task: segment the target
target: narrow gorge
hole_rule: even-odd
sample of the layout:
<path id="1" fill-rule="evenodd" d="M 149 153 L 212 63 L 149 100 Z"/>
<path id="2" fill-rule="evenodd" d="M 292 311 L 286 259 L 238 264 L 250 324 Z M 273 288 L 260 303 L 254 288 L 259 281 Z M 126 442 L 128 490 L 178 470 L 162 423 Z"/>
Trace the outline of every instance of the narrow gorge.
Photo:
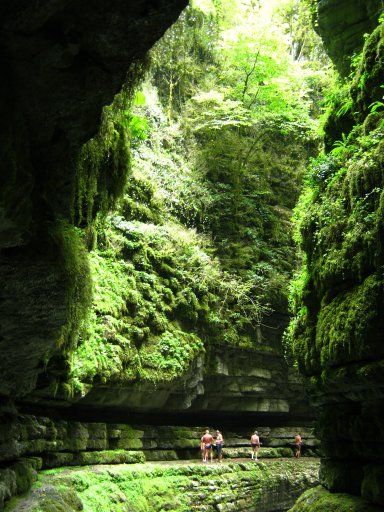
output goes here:
<path id="1" fill-rule="evenodd" d="M 140 0 L 134 2 L 4 0 L 0 6 L 2 62 L 0 141 L 0 511 L 221 511 L 376 511 L 384 508 L 383 343 L 383 256 L 384 8 L 382 0 L 191 1 Z M 223 464 L 201 463 L 200 439 L 206 429 L 220 429 L 225 439 Z M 262 444 L 258 463 L 250 459 L 250 435 L 257 429 Z M 300 432 L 303 458 L 294 458 L 294 439 Z"/>

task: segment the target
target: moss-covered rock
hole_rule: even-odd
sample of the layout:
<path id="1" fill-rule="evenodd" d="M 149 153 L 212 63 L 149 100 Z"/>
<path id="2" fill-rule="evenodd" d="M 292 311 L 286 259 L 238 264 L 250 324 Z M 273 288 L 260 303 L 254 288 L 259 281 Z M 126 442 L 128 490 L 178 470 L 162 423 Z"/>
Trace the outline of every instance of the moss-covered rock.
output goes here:
<path id="1" fill-rule="evenodd" d="M 302 494 L 294 506 L 290 510 L 289 512 L 322 512 L 326 510 L 330 512 L 379 512 L 383 508 L 373 505 L 360 497 L 342 493 L 332 493 L 326 490 L 322 487 L 315 487 L 315 488 L 307 491 Z"/>
<path id="2" fill-rule="evenodd" d="M 97 132 L 102 108 L 111 102 L 127 78 L 127 70 L 132 62 L 145 55 L 152 45 L 176 19 L 185 4 L 182 0 L 159 3 L 155 11 L 139 12 L 146 2 L 130 6 L 124 2 L 116 3 L 111 10 L 100 2 L 95 8 L 65 1 L 62 5 L 46 9 L 46 2 L 38 9 L 30 11 L 7 2 L 1 21 L 1 32 L 5 33 L 2 54 L 3 71 L 8 78 L 2 89 L 1 106 L 4 121 L 1 126 L 0 228 L 1 264 L 0 269 L 2 286 L 0 347 L 3 355 L 0 365 L 0 393 L 12 400 L 35 390 L 39 375 L 38 389 L 49 387 L 49 396 L 57 395 L 58 381 L 65 380 L 62 360 L 68 345 L 63 343 L 58 351 L 57 343 L 64 331 L 72 331 L 81 310 L 86 270 L 84 266 L 76 266 L 79 259 L 70 260 L 72 274 L 70 278 L 61 265 L 60 253 L 63 246 L 52 247 L 52 225 L 60 220 L 72 226 L 73 196 L 76 180 L 76 161 L 80 147 Z M 127 161 L 119 143 L 121 133 L 113 129 L 113 146 L 118 149 L 115 157 L 105 151 L 103 165 L 106 171 L 90 181 L 85 171 L 78 181 L 91 187 L 87 190 L 79 186 L 77 197 L 79 206 L 87 198 L 89 210 L 112 204 L 121 191 L 119 187 L 125 180 Z M 81 42 L 56 43 L 54 33 L 63 38 L 76 25 L 73 33 L 83 34 Z M 36 58 L 28 59 L 28 66 L 19 65 L 32 50 Z M 55 360 L 47 373 L 47 360 L 54 355 Z M 63 386 L 63 396 L 71 394 L 71 388 Z M 27 36 L 20 38 L 20 26 Z M 92 58 L 87 48 L 93 46 Z M 59 373 L 55 366 L 60 362 Z"/>
<path id="3" fill-rule="evenodd" d="M 52 503 L 52 498 L 56 497 L 58 506 L 64 502 L 68 505 L 66 511 L 101 509 L 106 512 L 110 511 L 151 512 L 170 510 L 182 512 L 204 508 L 207 512 L 218 510 L 225 512 L 235 510 L 241 512 L 257 507 L 261 512 L 276 509 L 288 508 L 303 490 L 316 484 L 317 478 L 318 464 L 311 462 L 305 464 L 301 461 L 274 462 L 267 464 L 259 463 L 207 465 L 198 464 L 181 466 L 148 464 L 144 466 L 110 466 L 107 471 L 105 468 L 81 470 L 49 471 L 43 474 L 39 487 L 34 488 L 28 497 L 15 500 L 6 508 L 8 512 L 24 506 L 24 511 L 47 510 L 47 502 Z M 50 510 L 64 510 L 58 507 Z"/>
<path id="4" fill-rule="evenodd" d="M 384 258 L 383 244 L 384 128 L 384 112 L 382 97 L 384 24 L 382 18 L 378 27 L 367 37 L 354 74 L 344 87 L 344 99 L 341 104 L 335 101 L 326 125 L 327 150 L 314 162 L 309 172 L 306 196 L 300 199 L 298 214 L 306 265 L 297 284 L 297 317 L 292 326 L 294 351 L 300 370 L 308 376 L 309 388 L 313 401 L 319 406 L 317 431 L 322 440 L 322 451 L 325 457 L 321 467 L 321 482 L 332 491 L 361 495 L 364 487 L 364 497 L 376 504 L 383 503 L 376 486 L 384 454 L 381 414 L 384 391 L 383 369 L 384 350 L 382 341 L 384 294 L 383 266 Z M 318 501 L 328 501 L 335 510 L 343 510 L 342 497 L 337 497 L 332 505 L 332 496 L 326 495 Z"/>

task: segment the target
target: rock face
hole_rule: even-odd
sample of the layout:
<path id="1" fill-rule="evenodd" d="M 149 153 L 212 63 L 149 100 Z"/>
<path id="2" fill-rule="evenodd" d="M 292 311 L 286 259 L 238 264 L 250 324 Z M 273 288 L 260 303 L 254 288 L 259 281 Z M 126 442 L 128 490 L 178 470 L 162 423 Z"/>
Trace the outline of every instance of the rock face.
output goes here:
<path id="1" fill-rule="evenodd" d="M 146 423 L 189 424 L 219 421 L 229 427 L 237 427 L 254 423 L 266 426 L 292 424 L 311 425 L 315 415 L 309 404 L 304 388 L 304 381 L 296 369 L 289 367 L 283 356 L 281 339 L 287 320 L 286 316 L 275 314 L 269 317 L 269 328 L 262 328 L 262 343 L 252 349 L 211 344 L 206 352 L 196 357 L 185 372 L 177 378 L 156 382 L 146 379 L 116 382 L 95 380 L 82 394 L 67 396 L 58 391 L 54 396 L 51 386 L 44 386 L 44 380 L 40 379 L 35 390 L 20 401 L 28 411 L 41 412 L 44 407 L 54 408 L 73 419 L 84 418 L 94 421 L 108 421 L 112 418 Z"/>
<path id="2" fill-rule="evenodd" d="M 94 0 L 84 5 L 68 1 L 42 2 L 3 2 L 1 8 L 2 32 L 2 68 L 8 79 L 2 85 L 1 98 L 3 115 L 7 122 L 2 128 L 3 152 L 2 165 L 4 170 L 1 203 L 1 247 L 19 246 L 32 238 L 37 223 L 59 214 L 69 216 L 73 178 L 73 160 L 78 148 L 97 131 L 102 106 L 110 103 L 125 81 L 130 64 L 143 56 L 177 17 L 186 2 L 181 0 L 163 3 L 143 0 L 132 4 L 116 1 L 108 6 L 98 0 Z"/>
<path id="3" fill-rule="evenodd" d="M 342 75 L 348 75 L 350 68 L 350 57 L 361 50 L 361 45 L 362 39 L 365 33 L 370 33 L 377 24 L 379 16 L 382 10 L 382 2 L 379 0 L 369 0 L 365 1 L 357 0 L 321 0 L 317 2 L 318 9 L 317 20 L 315 28 L 324 41 L 327 51 Z"/>
<path id="4" fill-rule="evenodd" d="M 301 229 L 308 265 L 308 280 L 302 295 L 303 314 L 298 319 L 295 340 L 295 349 L 301 371 L 308 377 L 310 393 L 319 413 L 317 422 L 324 455 L 320 472 L 321 482 L 329 491 L 357 495 L 378 506 L 384 506 L 382 479 L 384 469 L 383 416 L 384 383 L 383 378 L 384 353 L 382 341 L 383 326 L 383 202 L 384 164 L 382 90 L 384 63 L 383 45 L 384 27 L 382 22 L 366 39 L 360 64 L 349 84 L 350 88 L 345 97 L 336 100 L 325 127 L 328 151 L 314 171 L 313 197 Z M 319 2 L 320 22 L 326 5 L 337 8 L 341 2 Z M 307 509 L 304 500 L 296 510 L 315 510 L 313 496 Z M 359 42 L 350 35 L 350 48 L 359 48 Z M 332 34 L 324 34 L 331 48 L 334 40 Z M 340 52 L 339 41 L 337 33 L 333 51 Z M 339 151 L 334 149 L 342 138 L 346 145 Z M 361 16 L 362 3 L 355 1 L 357 13 Z M 364 6 L 373 8 L 373 4 L 367 1 Z M 350 17 L 354 10 L 349 1 Z M 320 508 L 322 496 L 317 497 Z"/>
<path id="5" fill-rule="evenodd" d="M 155 458 L 170 456 L 169 445 L 154 442 L 149 433 L 144 440 L 129 431 L 130 415 L 136 414 L 141 421 L 155 419 L 158 425 L 164 413 L 177 424 L 180 411 L 191 410 L 184 423 L 194 423 L 200 411 L 205 422 L 218 412 L 229 424 L 233 423 L 233 413 L 240 408 L 249 423 L 259 418 L 267 439 L 274 424 L 281 427 L 287 422 L 291 425 L 274 437 L 271 446 L 291 451 L 285 445 L 293 435 L 292 419 L 311 421 L 301 379 L 297 373 L 291 373 L 284 361 L 280 339 L 288 318 L 277 318 L 271 333 L 263 333 L 273 348 L 239 352 L 218 350 L 195 362 L 183 378 L 161 388 L 143 384 L 108 388 L 100 382 L 80 403 L 47 387 L 48 378 L 67 373 L 65 354 L 71 341 L 71 333 L 80 324 L 82 312 L 73 307 L 74 303 L 89 307 L 89 274 L 87 253 L 72 220 L 72 203 L 76 180 L 75 163 L 80 147 L 97 132 L 103 106 L 109 104 L 124 83 L 134 81 L 140 74 L 139 64 L 128 73 L 130 65 L 143 58 L 146 52 L 171 24 L 186 4 L 186 0 L 129 2 L 117 0 L 108 3 L 98 0 L 82 3 L 67 0 L 53 1 L 8 1 L 1 2 L 1 69 L 8 79 L 0 85 L 1 122 L 0 177 L 0 366 L 1 462 L 10 466 L 1 470 L 0 497 L 2 501 L 13 494 L 26 491 L 41 465 L 55 467 L 60 464 L 100 462 L 134 462 L 142 459 L 129 455 L 129 445 L 136 449 L 145 444 Z M 36 422 L 28 417 L 9 419 L 16 409 L 38 408 L 48 415 L 64 409 L 68 423 L 47 419 Z M 73 422 L 79 417 L 99 417 L 103 409 L 105 415 L 123 416 L 123 429 Z M 234 456 L 239 456 L 243 443 L 237 438 L 232 447 Z M 181 448 L 197 446 L 195 439 L 181 439 Z M 126 450 L 114 457 L 100 453 L 113 448 Z M 300 485 L 284 503 L 291 503 L 293 496 L 303 489 Z M 27 457 L 31 459 L 17 462 L 17 457 Z"/>
<path id="6" fill-rule="evenodd" d="M 66 330 L 75 329 L 82 315 L 73 308 L 73 299 L 88 306 L 89 273 L 86 253 L 71 222 L 71 203 L 76 177 L 74 161 L 81 145 L 97 131 L 102 106 L 112 101 L 114 95 L 125 81 L 130 63 L 142 57 L 155 41 L 173 21 L 183 6 L 183 1 L 153 4 L 143 1 L 131 6 L 117 1 L 111 6 L 95 0 L 85 7 L 68 2 L 3 3 L 1 8 L 3 69 L 8 78 L 0 94 L 4 121 L 0 127 L 2 145 L 0 159 L 2 166 L 0 196 L 0 279 L 3 284 L 0 290 L 0 395 L 6 400 L 22 399 L 37 389 L 29 401 L 43 403 L 56 395 L 60 403 L 60 392 L 44 389 L 49 377 L 66 374 L 66 361 L 61 356 L 66 350 L 64 338 L 72 338 Z M 221 349 L 195 361 L 182 380 L 156 387 L 141 383 L 119 388 L 98 384 L 82 402 L 85 408 L 112 407 L 147 413 L 190 409 L 191 414 L 200 411 L 229 415 L 240 408 L 246 413 L 284 415 L 295 413 L 297 417 L 308 416 L 308 406 L 300 377 L 289 370 L 284 360 L 280 340 L 288 316 L 275 314 L 272 328 L 262 333 L 265 342 L 263 348 L 253 351 L 233 351 Z M 69 396 L 62 396 L 61 407 Z"/>
<path id="7" fill-rule="evenodd" d="M 40 458 L 40 466 L 44 468 L 59 467 L 63 465 L 90 464 L 91 457 L 95 464 L 114 463 L 115 450 L 138 451 L 145 456 L 145 460 L 179 460 L 201 458 L 200 449 L 200 438 L 207 427 L 139 425 L 108 422 L 83 422 L 26 415 L 15 415 L 3 421 L 0 427 L 0 462 L 14 462 L 23 457 L 35 456 Z M 257 426 L 262 444 L 259 454 L 261 458 L 293 457 L 293 440 L 295 434 L 299 427 L 305 441 L 304 455 L 315 455 L 318 443 L 311 428 L 304 429 L 295 424 L 291 426 L 273 427 Z M 221 428 L 225 441 L 224 458 L 250 457 L 250 436 L 256 427 L 252 425 L 238 428 L 234 431 L 228 428 Z M 98 452 L 105 452 L 103 457 L 98 458 Z M 210 432 L 216 431 L 214 426 Z"/>
<path id="8" fill-rule="evenodd" d="M 228 512 L 232 511 L 243 512 L 251 511 L 256 509 L 261 512 L 280 512 L 288 509 L 303 489 L 316 485 L 318 466 L 316 462 L 292 461 L 272 461 L 267 464 L 243 463 L 239 464 L 199 465 L 135 466 L 134 468 L 124 465 L 84 470 L 80 468 L 56 475 L 45 475 L 43 483 L 31 492 L 28 497 L 17 502 L 18 510 L 31 511 L 42 505 L 49 510 L 58 507 L 69 512 L 84 509 L 110 511 L 121 511 L 128 510 L 135 512 L 146 510 L 157 512 L 168 510 L 192 510 Z"/>
<path id="9" fill-rule="evenodd" d="M 71 278 L 61 253 L 63 244 L 54 234 L 59 219 L 70 221 L 72 196 L 75 180 L 74 162 L 80 146 L 97 131 L 102 107 L 110 103 L 126 79 L 130 64 L 142 57 L 178 16 L 186 1 L 154 2 L 149 1 L 107 3 L 96 0 L 84 4 L 64 0 L 51 2 L 3 1 L 0 8 L 1 28 L 1 63 L 4 79 L 1 84 L 0 99 L 2 118 L 0 129 L 1 146 L 0 199 L 0 304 L 1 328 L 0 339 L 1 362 L 0 395 L 21 396 L 34 388 L 37 376 L 43 370 L 45 357 L 58 344 L 63 326 L 68 323 L 70 315 L 68 298 Z M 86 274 L 86 266 L 79 273 Z"/>

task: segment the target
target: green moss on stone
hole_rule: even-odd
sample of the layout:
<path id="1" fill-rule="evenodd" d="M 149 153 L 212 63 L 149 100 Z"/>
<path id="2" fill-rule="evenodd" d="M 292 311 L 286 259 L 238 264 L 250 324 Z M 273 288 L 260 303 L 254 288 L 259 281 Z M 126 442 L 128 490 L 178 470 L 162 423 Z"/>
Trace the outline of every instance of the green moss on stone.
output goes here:
<path id="1" fill-rule="evenodd" d="M 50 235 L 59 251 L 58 264 L 64 274 L 66 289 L 66 299 L 67 319 L 66 323 L 62 327 L 58 337 L 55 349 L 52 353 L 45 354 L 45 359 L 44 364 L 47 366 L 52 355 L 56 352 L 60 354 L 60 357 L 71 352 L 76 344 L 80 333 L 83 321 L 87 317 L 92 298 L 92 285 L 90 277 L 88 254 L 84 241 L 84 234 L 82 230 L 74 226 L 63 220 L 58 220 L 50 229 Z M 61 391 L 67 399 L 73 395 L 73 388 L 64 382 Z M 55 382 L 54 394 L 58 391 L 59 382 Z"/>
<path id="2" fill-rule="evenodd" d="M 342 362 L 361 360 L 366 360 L 377 354 L 378 346 L 381 345 L 380 312 L 383 306 L 383 280 L 381 276 L 371 275 L 360 285 L 340 294 L 329 303 L 325 303 L 319 313 L 316 334 L 316 346 L 320 353 L 320 361 L 322 368 Z M 369 338 L 369 344 L 366 343 Z"/>
<path id="3" fill-rule="evenodd" d="M 116 449 L 117 450 L 85 451 L 76 453 L 60 452 L 54 452 L 47 454 L 44 458 L 44 468 L 55 468 L 63 466 L 109 464 L 128 464 L 141 463 L 145 462 L 145 456 L 143 452 L 135 450 L 135 451 Z"/>
<path id="4" fill-rule="evenodd" d="M 324 512 L 325 510 L 331 512 L 379 512 L 382 508 L 371 504 L 363 499 L 359 497 L 341 493 L 331 493 L 322 487 L 317 487 L 303 493 L 296 503 L 288 512 Z"/>
<path id="5" fill-rule="evenodd" d="M 34 464 L 27 459 L 23 459 L 13 464 L 11 468 L 14 472 L 16 476 L 16 480 L 17 494 L 21 494 L 27 492 L 30 488 L 33 482 L 37 481 L 37 474 L 33 466 Z"/>
<path id="6" fill-rule="evenodd" d="M 86 511 L 101 510 L 105 512 L 162 512 L 166 510 L 173 510 L 177 512 L 189 512 L 203 506 L 207 512 L 213 512 L 217 510 L 242 510 L 257 509 L 266 499 L 279 505 L 282 494 L 284 505 L 293 503 L 293 499 L 307 486 L 316 483 L 318 464 L 311 462 L 307 465 L 293 461 L 271 461 L 268 465 L 261 463 L 202 465 L 157 465 L 152 464 L 128 466 L 123 465 L 94 469 L 78 469 L 59 471 L 48 471 L 43 473 L 40 487 L 34 489 L 26 499 L 37 507 L 45 507 L 53 503 L 61 507 L 63 503 L 67 503 L 67 512 L 72 512 L 82 506 Z M 26 502 L 22 499 L 17 499 L 17 506 L 22 507 Z M 80 502 L 72 498 L 71 492 L 75 492 Z M 62 508 L 53 509 L 62 512 Z"/>

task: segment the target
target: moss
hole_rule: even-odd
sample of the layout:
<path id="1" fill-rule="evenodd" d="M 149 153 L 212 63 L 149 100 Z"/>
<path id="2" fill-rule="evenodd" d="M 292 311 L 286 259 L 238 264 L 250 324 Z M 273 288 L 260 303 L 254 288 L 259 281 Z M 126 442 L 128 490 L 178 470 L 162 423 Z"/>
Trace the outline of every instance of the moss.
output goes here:
<path id="1" fill-rule="evenodd" d="M 341 293 L 329 303 L 324 303 L 319 314 L 316 333 L 316 347 L 319 352 L 321 365 L 323 369 L 331 364 L 336 365 L 340 362 L 364 360 L 380 355 L 381 337 L 378 333 L 382 332 L 382 320 L 379 314 L 383 306 L 383 281 L 381 276 L 371 275 L 361 285 Z"/>
<path id="2" fill-rule="evenodd" d="M 50 235 L 59 251 L 58 264 L 64 274 L 66 293 L 66 301 L 67 319 L 60 332 L 57 341 L 55 349 L 52 353 L 45 354 L 45 359 L 44 363 L 49 375 L 49 361 L 52 356 L 57 354 L 59 358 L 70 353 L 76 345 L 81 329 L 83 322 L 88 314 L 92 298 L 92 287 L 90 276 L 88 254 L 84 242 L 84 234 L 82 230 L 70 224 L 64 220 L 58 220 L 50 229 Z M 61 390 L 67 399 L 73 394 L 73 389 L 64 383 Z M 57 392 L 59 382 L 55 382 L 54 392 Z"/>
<path id="3" fill-rule="evenodd" d="M 44 469 L 73 465 L 75 456 L 73 453 L 65 452 L 51 452 L 44 457 Z"/>
<path id="4" fill-rule="evenodd" d="M 124 192 L 131 169 L 131 145 L 138 136 L 132 122 L 131 109 L 133 89 L 126 88 L 116 96 L 112 105 L 104 108 L 99 133 L 82 146 L 77 159 L 75 190 L 73 196 L 72 214 L 77 223 L 91 225 L 97 214 L 105 216 L 107 212 L 114 208 Z M 132 68 L 130 76 L 134 84 L 141 77 L 146 63 Z"/>
<path id="5" fill-rule="evenodd" d="M 351 87 L 351 92 L 354 102 L 354 110 L 358 112 L 358 117 L 361 121 L 368 115 L 372 104 L 377 101 L 382 101 L 383 93 L 383 88 L 384 46 L 384 22 L 382 22 L 372 33 L 366 40 L 361 56 L 359 65 Z"/>
<path id="6" fill-rule="evenodd" d="M 60 452 L 54 452 L 47 454 L 44 458 L 44 468 L 57 468 L 63 466 L 72 466 L 77 465 L 81 466 L 103 464 L 132 464 L 145 462 L 145 454 L 141 451 L 130 451 L 126 449 L 118 449 L 114 450 L 104 450 L 84 451 L 76 453 Z M 130 448 L 134 448 L 131 445 Z"/>
<path id="7" fill-rule="evenodd" d="M 378 333 L 381 329 L 381 320 L 377 312 L 382 308 L 382 276 L 381 269 L 384 253 L 381 241 L 383 233 L 382 184 L 384 178 L 382 129 L 380 122 L 373 131 L 366 133 L 363 127 L 358 126 L 346 141 L 345 152 L 334 155 L 321 156 L 312 166 L 310 175 L 311 187 L 307 194 L 310 200 L 302 199 L 299 208 L 306 208 L 302 215 L 298 214 L 303 249 L 306 254 L 306 265 L 300 286 L 295 293 L 297 317 L 291 328 L 291 333 L 295 339 L 294 350 L 301 370 L 307 373 L 320 372 L 320 366 L 328 366 L 363 358 L 370 358 L 381 353 Z"/>
<path id="8" fill-rule="evenodd" d="M 48 471 L 43 473 L 41 487 L 32 491 L 35 506 L 47 511 L 48 503 L 60 507 L 66 502 L 68 512 L 81 509 L 121 512 L 158 512 L 166 510 L 174 510 L 178 512 L 188 512 L 202 506 L 208 511 L 231 509 L 242 509 L 257 508 L 265 499 L 265 495 L 278 504 L 282 492 L 293 497 L 298 495 L 302 489 L 316 481 L 318 464 L 310 463 L 306 467 L 293 461 L 274 461 L 267 465 L 261 463 L 206 465 L 173 465 L 111 466 L 107 469 L 101 467 L 97 469 L 77 469 L 61 471 Z M 19 499 L 17 503 L 22 508 L 24 499 Z M 58 507 L 50 510 L 64 510 Z"/>
<path id="9" fill-rule="evenodd" d="M 180 458 L 175 450 L 152 450 L 146 453 L 146 459 L 149 461 L 168 461 L 177 460 Z"/>
<path id="10" fill-rule="evenodd" d="M 290 512 L 322 512 L 325 510 L 332 512 L 377 512 L 382 509 L 371 504 L 359 497 L 341 493 L 330 493 L 320 486 L 303 493 L 296 503 L 290 510 Z"/>
<path id="11" fill-rule="evenodd" d="M 128 222 L 121 217 L 115 216 L 100 227 L 99 248 L 91 253 L 91 262 L 95 293 L 93 308 L 88 320 L 86 335 L 76 351 L 72 363 L 72 379 L 75 387 L 80 391 L 85 383 L 90 383 L 96 378 L 104 382 L 121 382 L 138 378 L 154 382 L 172 380 L 186 373 L 194 360 L 204 352 L 203 339 L 222 340 L 226 336 L 230 343 L 245 343 L 252 348 L 252 342 L 247 335 L 240 336 L 241 332 L 246 330 L 261 306 L 251 298 L 252 291 L 235 278 L 228 277 L 221 269 L 218 261 L 210 256 L 211 247 L 202 236 L 175 223 L 168 222 L 158 226 L 139 222 Z M 240 310 L 249 309 L 250 318 L 240 318 Z M 231 330 L 235 335 L 230 337 Z"/>
<path id="12" fill-rule="evenodd" d="M 99 451 L 85 452 L 78 454 L 75 460 L 77 465 L 105 464 L 128 464 L 141 463 L 145 462 L 145 456 L 143 452 L 137 451 L 115 450 L 108 450 L 104 451 Z"/>
<path id="13" fill-rule="evenodd" d="M 17 488 L 16 477 L 15 472 L 8 468 L 6 469 L 0 469 L 0 507 L 2 507 L 4 502 L 9 499 L 17 493 Z"/>
<path id="14" fill-rule="evenodd" d="M 349 463 L 346 466 L 345 462 L 326 459 L 322 461 L 320 469 L 320 483 L 326 488 L 332 492 L 344 492 L 352 494 L 359 495 L 363 472 L 362 466 L 356 466 L 350 467 Z"/>
<path id="15" fill-rule="evenodd" d="M 16 480 L 17 494 L 21 494 L 27 492 L 30 488 L 33 482 L 37 481 L 37 474 L 33 466 L 33 462 L 31 463 L 28 459 L 24 459 L 12 465 L 12 469 L 16 476 Z"/>

